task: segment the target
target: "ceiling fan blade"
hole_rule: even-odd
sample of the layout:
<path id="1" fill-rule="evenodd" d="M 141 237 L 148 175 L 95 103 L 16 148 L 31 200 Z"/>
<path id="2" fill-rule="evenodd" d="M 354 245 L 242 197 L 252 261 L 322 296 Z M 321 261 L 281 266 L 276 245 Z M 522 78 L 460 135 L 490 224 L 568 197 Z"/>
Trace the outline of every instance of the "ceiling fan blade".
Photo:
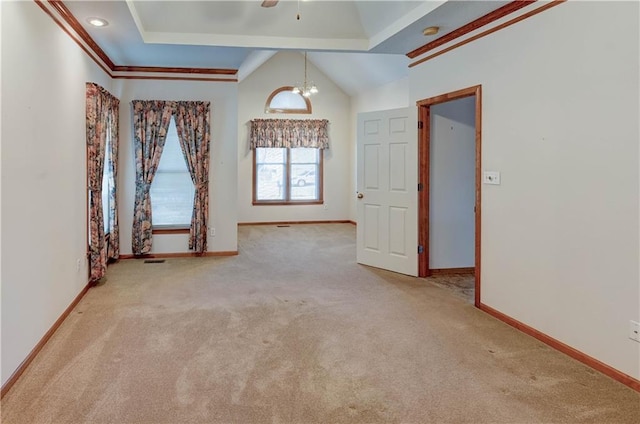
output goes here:
<path id="1" fill-rule="evenodd" d="M 277 5 L 279 0 L 264 0 L 261 5 L 263 7 L 268 8 L 273 7 Z"/>

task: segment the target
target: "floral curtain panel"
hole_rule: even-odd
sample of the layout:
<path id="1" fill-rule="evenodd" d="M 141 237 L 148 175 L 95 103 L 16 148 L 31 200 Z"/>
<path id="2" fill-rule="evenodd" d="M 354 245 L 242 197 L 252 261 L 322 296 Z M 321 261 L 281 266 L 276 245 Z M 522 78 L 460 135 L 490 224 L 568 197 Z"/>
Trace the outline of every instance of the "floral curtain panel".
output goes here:
<path id="1" fill-rule="evenodd" d="M 134 214 L 132 234 L 132 252 L 136 255 L 150 254 L 152 245 L 152 218 L 150 188 L 159 163 L 166 138 L 167 131 L 174 111 L 174 102 L 133 100 L 132 104 L 136 177 L 136 185 L 134 207 Z"/>
<path id="2" fill-rule="evenodd" d="M 288 119 L 256 119 L 251 121 L 250 144 L 250 149 L 261 148 L 296 148 L 300 147 L 324 149 L 329 149 L 328 126 L 328 120 L 310 120 Z"/>
<path id="3" fill-rule="evenodd" d="M 209 174 L 210 124 L 209 119 L 210 103 L 197 101 L 178 101 L 175 110 L 176 126 L 179 140 L 195 189 L 192 218 L 190 227 L 189 248 L 198 253 L 204 253 L 207 249 L 207 237 L 209 190 Z"/>
<path id="4" fill-rule="evenodd" d="M 87 182 L 89 193 L 89 239 L 90 281 L 96 281 L 104 276 L 108 257 L 118 257 L 119 253 L 117 242 L 117 215 L 115 203 L 115 185 L 114 192 L 110 194 L 114 200 L 109 212 L 109 219 L 113 226 L 111 238 L 116 240 L 113 245 L 105 246 L 105 237 L 103 219 L 102 192 L 102 184 L 105 160 L 105 155 L 108 154 L 111 158 L 113 163 L 117 163 L 118 127 L 118 120 L 119 100 L 95 83 L 86 83 L 86 133 L 87 155 Z M 105 152 L 108 128 L 111 124 L 112 146 L 109 152 Z"/>

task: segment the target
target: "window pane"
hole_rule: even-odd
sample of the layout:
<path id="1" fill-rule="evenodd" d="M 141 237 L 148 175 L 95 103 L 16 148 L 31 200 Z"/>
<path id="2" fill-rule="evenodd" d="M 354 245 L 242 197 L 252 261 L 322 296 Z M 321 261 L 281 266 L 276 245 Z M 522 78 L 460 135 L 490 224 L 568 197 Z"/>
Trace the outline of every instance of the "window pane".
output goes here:
<path id="1" fill-rule="evenodd" d="M 319 199 L 318 190 L 319 186 L 318 181 L 318 174 L 319 150 L 312 148 L 293 148 L 290 150 L 291 154 L 291 200 L 315 200 Z"/>
<path id="2" fill-rule="evenodd" d="M 307 109 L 307 105 L 304 99 L 301 94 L 297 94 L 287 90 L 288 91 L 282 91 L 275 95 L 270 102 L 269 107 L 273 109 L 294 109 L 305 110 Z"/>
<path id="3" fill-rule="evenodd" d="M 286 200 L 285 183 L 286 149 L 274 148 L 257 148 L 255 152 L 256 156 L 256 200 Z"/>
<path id="4" fill-rule="evenodd" d="M 300 163 L 311 163 L 318 164 L 318 155 L 319 149 L 311 148 L 291 148 L 291 161 L 293 164 Z"/>
<path id="5" fill-rule="evenodd" d="M 311 105 L 308 98 L 303 97 L 301 93 L 293 93 L 292 87 L 280 87 L 272 92 L 268 98 L 265 107 L 265 113 L 294 113 L 311 114 Z"/>
<path id="6" fill-rule="evenodd" d="M 286 148 L 257 148 L 256 151 L 257 156 L 256 161 L 257 164 L 271 163 L 284 164 L 285 162 Z"/>
<path id="7" fill-rule="evenodd" d="M 159 165 L 151 187 L 152 217 L 153 226 L 189 226 L 191 221 L 194 195 L 195 190 L 179 143 L 175 123 L 171 120 Z"/>
<path id="8" fill-rule="evenodd" d="M 258 173 L 256 183 L 256 200 L 285 200 L 284 173 L 284 165 L 257 165 L 257 171 Z"/>
<path id="9" fill-rule="evenodd" d="M 314 200 L 318 199 L 318 195 L 317 166 L 313 164 L 298 165 L 292 164 L 291 169 L 291 200 Z"/>
<path id="10" fill-rule="evenodd" d="M 111 230 L 109 226 L 110 195 L 109 195 L 112 188 L 112 177 L 109 152 L 111 148 L 110 145 L 110 131 L 108 126 L 105 148 L 105 154 L 102 184 L 102 202 L 103 216 L 104 234 L 109 234 Z"/>

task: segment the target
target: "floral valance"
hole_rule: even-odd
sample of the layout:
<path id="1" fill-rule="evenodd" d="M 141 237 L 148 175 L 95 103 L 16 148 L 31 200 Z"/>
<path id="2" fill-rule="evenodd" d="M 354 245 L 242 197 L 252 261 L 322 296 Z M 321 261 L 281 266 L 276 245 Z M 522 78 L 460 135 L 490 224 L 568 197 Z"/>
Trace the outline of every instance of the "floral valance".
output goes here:
<path id="1" fill-rule="evenodd" d="M 160 113 L 161 110 L 166 107 L 171 113 L 173 117 L 177 112 L 180 107 L 194 108 L 204 115 L 208 115 L 210 107 L 210 102 L 206 101 L 180 101 L 158 100 L 132 100 L 131 104 L 134 111 L 139 110 L 143 110 L 152 113 Z"/>
<path id="2" fill-rule="evenodd" d="M 328 126 L 328 119 L 320 120 L 280 119 L 256 119 L 251 121 L 250 144 L 250 149 L 261 148 L 300 148 L 298 147 L 325 149 L 329 149 Z"/>

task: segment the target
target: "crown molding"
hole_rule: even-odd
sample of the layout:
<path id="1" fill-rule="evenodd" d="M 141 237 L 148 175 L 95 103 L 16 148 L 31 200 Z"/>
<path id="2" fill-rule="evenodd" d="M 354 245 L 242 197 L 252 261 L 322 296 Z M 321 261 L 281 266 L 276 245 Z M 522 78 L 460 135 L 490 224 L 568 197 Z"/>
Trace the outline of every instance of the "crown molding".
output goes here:
<path id="1" fill-rule="evenodd" d="M 186 80 L 220 82 L 237 82 L 237 69 L 196 68 L 174 67 L 134 66 L 123 66 L 115 64 L 89 34 L 61 0 L 33 0 L 39 7 L 52 18 L 57 25 L 75 41 L 100 68 L 112 78 L 117 79 L 147 79 L 170 80 Z M 167 74 L 163 76 L 153 75 L 158 73 Z"/>
<path id="2" fill-rule="evenodd" d="M 161 73 L 197 74 L 200 75 L 236 75 L 238 70 L 232 69 L 201 68 L 168 67 L 155 67 L 133 66 L 114 66 L 113 71 L 116 72 L 138 72 Z"/>
<path id="3" fill-rule="evenodd" d="M 482 27 L 487 25 L 537 1 L 538 0 L 517 0 L 509 3 L 449 33 L 406 54 L 411 60 L 438 47 L 463 36 Z"/>
<path id="4" fill-rule="evenodd" d="M 530 17 L 534 16 L 551 8 L 560 5 L 568 0 L 552 0 L 537 8 L 533 9 L 514 18 L 463 40 L 446 48 L 441 49 L 434 53 L 409 64 L 409 68 L 416 66 L 448 52 L 462 46 L 484 37 L 498 31 L 517 23 Z M 535 1 L 535 0 L 527 2 L 532 5 Z"/>

